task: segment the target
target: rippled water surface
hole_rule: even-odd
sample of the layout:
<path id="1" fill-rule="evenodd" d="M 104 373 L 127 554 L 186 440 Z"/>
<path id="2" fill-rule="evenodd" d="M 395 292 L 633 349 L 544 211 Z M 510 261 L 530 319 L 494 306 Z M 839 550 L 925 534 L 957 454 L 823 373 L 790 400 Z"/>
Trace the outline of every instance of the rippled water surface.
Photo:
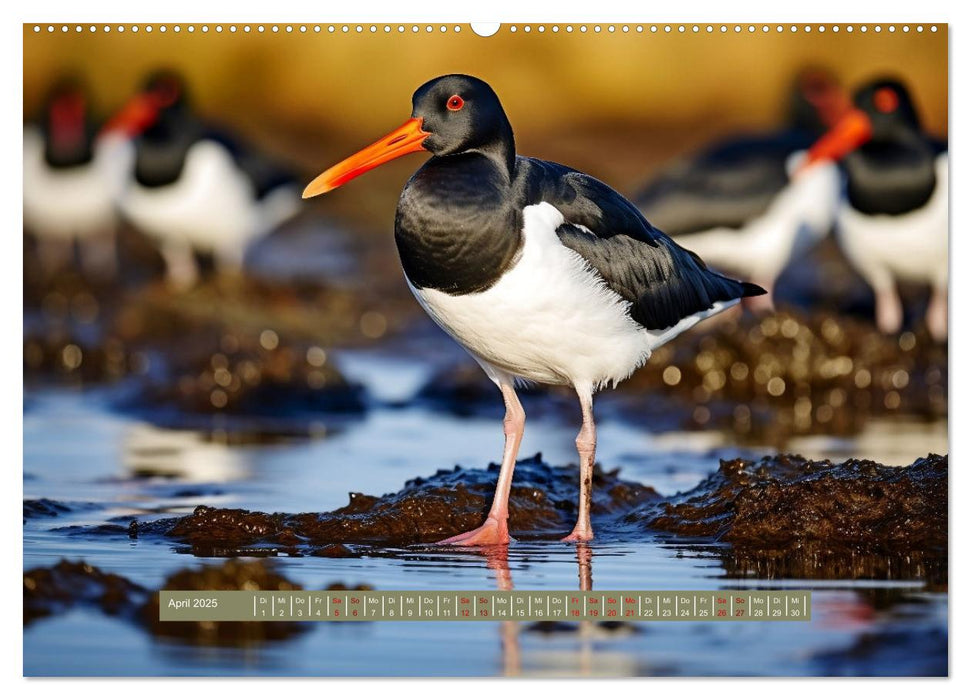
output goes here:
<path id="1" fill-rule="evenodd" d="M 305 588 L 316 589 L 335 582 L 384 589 L 575 589 L 588 559 L 594 589 L 813 588 L 812 622 L 642 623 L 612 629 L 590 623 L 554 628 L 511 622 L 314 623 L 307 633 L 245 649 L 191 646 L 157 639 L 132 624 L 85 607 L 30 623 L 24 630 L 24 669 L 29 675 L 475 675 L 739 675 L 946 674 L 947 594 L 933 591 L 922 581 L 827 581 L 738 579 L 727 576 L 718 548 L 650 542 L 593 544 L 587 549 L 555 542 L 513 542 L 505 557 L 423 548 L 392 550 L 361 558 L 275 557 L 279 573 Z M 290 512 L 330 510 L 345 504 L 351 491 L 379 494 L 398 490 L 407 479 L 454 466 L 483 467 L 501 454 L 500 407 L 493 418 L 456 418 L 408 402 L 429 374 L 424 364 L 394 359 L 375 352 L 346 352 L 340 359 L 344 372 L 368 386 L 373 407 L 358 419 L 324 424 L 313 439 L 227 445 L 221 436 L 162 430 L 111 410 L 111 390 L 28 390 L 24 416 L 24 497 L 62 501 L 75 507 L 67 514 L 24 521 L 24 569 L 52 565 L 64 558 L 83 561 L 152 589 L 180 568 L 220 562 L 192 557 L 166 542 L 75 533 L 62 528 L 188 512 L 199 504 Z M 761 450 L 725 447 L 716 434 L 651 434 L 608 420 L 600 425 L 598 457 L 605 467 L 621 466 L 624 477 L 650 484 L 666 495 L 690 488 L 718 465 L 718 457 L 759 456 Z M 947 452 L 945 426 L 895 423 L 892 430 L 877 424 L 854 441 L 804 440 L 791 446 L 809 457 L 866 456 L 901 465 L 932 451 Z M 574 462 L 572 422 L 552 415 L 530 419 L 521 455 L 539 452 L 553 465 Z"/>

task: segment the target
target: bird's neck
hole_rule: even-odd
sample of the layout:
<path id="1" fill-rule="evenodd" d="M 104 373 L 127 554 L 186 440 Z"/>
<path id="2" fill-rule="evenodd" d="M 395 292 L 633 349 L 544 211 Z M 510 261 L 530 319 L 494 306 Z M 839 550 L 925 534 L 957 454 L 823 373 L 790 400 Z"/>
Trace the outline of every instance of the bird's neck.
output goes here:
<path id="1" fill-rule="evenodd" d="M 137 141 L 135 169 L 135 179 L 141 185 L 147 187 L 158 187 L 172 184 L 178 180 L 182 173 L 189 150 L 203 135 L 204 131 L 201 123 L 182 113 L 166 112 L 161 115 L 158 121 L 143 133 Z"/>
<path id="2" fill-rule="evenodd" d="M 45 159 L 48 165 L 53 168 L 67 168 L 87 164 L 93 157 L 93 133 L 83 102 L 72 100 L 62 100 L 54 103 L 48 111 L 47 118 L 43 126 L 46 138 Z"/>
<path id="3" fill-rule="evenodd" d="M 466 294 L 488 289 L 508 269 L 521 245 L 521 215 L 514 204 L 508 166 L 491 154 L 474 150 L 455 155 L 431 158 L 409 181 L 399 200 L 395 223 L 395 239 L 406 276 L 415 288 L 432 288 L 452 294 Z"/>
<path id="4" fill-rule="evenodd" d="M 921 139 L 900 140 L 872 142 L 848 155 L 844 161 L 848 177 L 847 193 L 850 204 L 860 212 L 873 215 L 880 214 L 897 215 L 920 208 L 930 199 L 937 184 L 934 154 L 929 144 Z"/>
<path id="5" fill-rule="evenodd" d="M 514 174 L 516 161 L 516 150 L 514 137 L 511 126 L 508 121 L 504 121 L 498 128 L 498 133 L 485 145 L 480 147 L 475 150 L 492 160 L 506 175 L 511 182 Z"/>

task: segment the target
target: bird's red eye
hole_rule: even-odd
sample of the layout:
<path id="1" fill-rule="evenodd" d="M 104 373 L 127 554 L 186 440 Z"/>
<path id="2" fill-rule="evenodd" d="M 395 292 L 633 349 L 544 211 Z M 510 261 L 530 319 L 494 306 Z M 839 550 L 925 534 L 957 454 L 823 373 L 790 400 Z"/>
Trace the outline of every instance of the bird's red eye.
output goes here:
<path id="1" fill-rule="evenodd" d="M 465 103 L 462 97 L 458 95 L 452 95 L 448 100 L 446 104 L 447 108 L 451 111 L 457 111 L 462 109 Z"/>
<path id="2" fill-rule="evenodd" d="M 880 88 L 874 95 L 874 105 L 880 112 L 887 113 L 895 112 L 899 105 L 899 99 L 895 91 L 889 88 Z"/>

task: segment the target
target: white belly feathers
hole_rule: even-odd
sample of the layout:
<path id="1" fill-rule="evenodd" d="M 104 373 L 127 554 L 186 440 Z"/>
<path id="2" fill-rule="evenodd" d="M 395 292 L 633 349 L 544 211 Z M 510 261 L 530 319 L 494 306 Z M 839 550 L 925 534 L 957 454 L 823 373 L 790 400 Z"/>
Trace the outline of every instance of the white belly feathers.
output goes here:
<path id="1" fill-rule="evenodd" d="M 597 388 L 624 380 L 649 358 L 653 349 L 724 305 L 683 321 L 674 328 L 650 333 L 628 316 L 629 303 L 613 292 L 580 255 L 562 245 L 555 230 L 564 220 L 561 212 L 546 202 L 524 208 L 523 246 L 517 261 L 491 288 L 482 292 L 455 296 L 436 290 L 411 288 L 419 302 L 439 325 L 484 364 L 526 380 L 547 384 L 586 385 Z"/>
<path id="2" fill-rule="evenodd" d="M 41 237 L 68 240 L 75 238 L 82 239 L 113 232 L 116 223 L 115 200 L 122 188 L 134 158 L 134 150 L 127 140 L 109 136 L 100 138 L 95 142 L 92 162 L 82 166 L 60 169 L 51 169 L 44 160 L 44 142 L 41 133 L 35 127 L 24 127 L 23 202 L 24 224 L 32 232 Z"/>

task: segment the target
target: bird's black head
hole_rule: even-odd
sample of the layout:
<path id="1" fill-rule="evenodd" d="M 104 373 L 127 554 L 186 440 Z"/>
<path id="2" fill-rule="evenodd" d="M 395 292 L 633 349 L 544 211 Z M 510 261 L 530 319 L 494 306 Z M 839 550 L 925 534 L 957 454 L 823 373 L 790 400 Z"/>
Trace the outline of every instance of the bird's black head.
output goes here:
<path id="1" fill-rule="evenodd" d="M 47 95 L 40 120 L 41 129 L 45 137 L 45 159 L 51 167 L 70 167 L 87 163 L 93 156 L 93 146 L 94 129 L 86 87 L 81 81 L 72 76 L 60 79 L 52 87 Z"/>
<path id="2" fill-rule="evenodd" d="M 178 118 L 188 112 L 188 101 L 185 83 L 179 75 L 172 71 L 165 70 L 152 73 L 145 81 L 142 88 L 115 114 L 105 127 L 105 131 L 117 131 L 132 137 L 141 134 L 161 122 Z"/>
<path id="3" fill-rule="evenodd" d="M 871 141 L 884 141 L 891 140 L 903 131 L 920 132 L 920 122 L 912 99 L 908 90 L 900 81 L 890 78 L 885 78 L 868 83 L 857 91 L 854 97 L 854 105 L 869 117 L 872 129 Z"/>
<path id="4" fill-rule="evenodd" d="M 188 104 L 188 96 L 186 83 L 179 74 L 171 70 L 159 70 L 149 75 L 145 81 L 142 90 L 143 94 L 152 95 L 158 103 L 160 109 L 185 108 Z"/>
<path id="5" fill-rule="evenodd" d="M 414 93 L 412 117 L 401 126 L 372 144 L 330 168 L 313 180 L 304 190 L 303 197 L 308 198 L 330 191 L 382 164 L 409 153 L 426 151 L 437 157 L 446 157 L 475 150 L 495 159 L 511 173 L 515 165 L 515 148 L 512 130 L 496 94 L 488 84 L 471 76 L 454 74 L 442 76 L 425 83 Z"/>
<path id="6" fill-rule="evenodd" d="M 413 108 L 412 117 L 422 120 L 422 129 L 429 134 L 422 143 L 423 148 L 437 156 L 446 156 L 473 150 L 480 150 L 500 154 L 504 160 L 509 150 L 514 154 L 513 132 L 497 95 L 487 83 L 472 76 L 456 74 L 438 77 L 426 83 L 417 89 L 412 98 Z"/>
<path id="7" fill-rule="evenodd" d="M 825 159 L 840 160 L 849 153 L 870 143 L 879 144 L 909 142 L 921 138 L 919 121 L 912 99 L 903 84 L 893 79 L 881 79 L 867 83 L 854 94 L 854 107 L 846 112 L 835 125 L 812 146 L 803 168 L 814 162 Z"/>
<path id="8" fill-rule="evenodd" d="M 850 107 L 850 97 L 833 72 L 823 67 L 809 66 L 798 72 L 793 82 L 789 102 L 789 122 L 793 127 L 815 135 L 822 134 L 835 123 Z"/>

